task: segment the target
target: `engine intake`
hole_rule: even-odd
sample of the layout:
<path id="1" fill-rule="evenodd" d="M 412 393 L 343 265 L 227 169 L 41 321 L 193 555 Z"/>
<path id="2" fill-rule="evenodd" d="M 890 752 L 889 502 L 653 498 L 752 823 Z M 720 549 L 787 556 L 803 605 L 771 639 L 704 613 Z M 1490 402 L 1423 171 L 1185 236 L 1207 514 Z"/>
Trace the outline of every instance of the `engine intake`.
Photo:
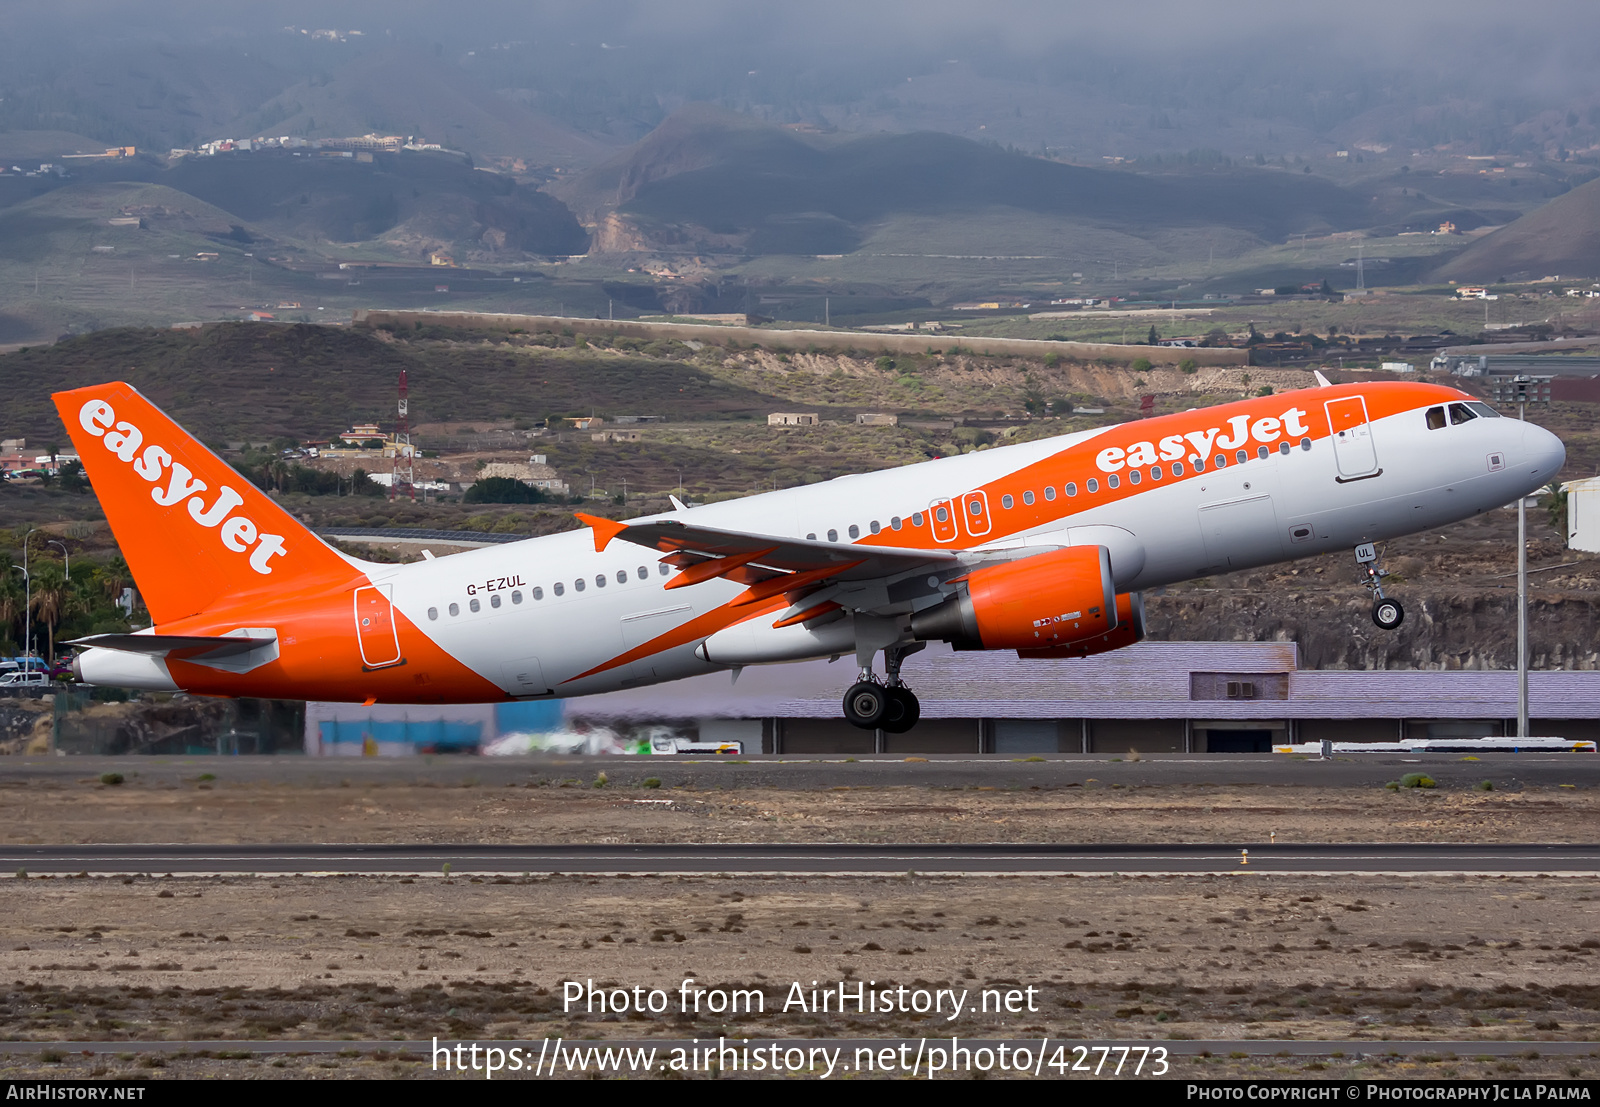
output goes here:
<path id="1" fill-rule="evenodd" d="M 947 640 L 957 649 L 1045 649 L 1061 647 L 1108 634 L 1118 627 L 1117 602 L 1108 549 L 1103 546 L 1077 546 L 974 570 L 959 581 L 959 591 L 939 606 L 912 616 L 912 634 L 920 640 L 935 639 Z"/>

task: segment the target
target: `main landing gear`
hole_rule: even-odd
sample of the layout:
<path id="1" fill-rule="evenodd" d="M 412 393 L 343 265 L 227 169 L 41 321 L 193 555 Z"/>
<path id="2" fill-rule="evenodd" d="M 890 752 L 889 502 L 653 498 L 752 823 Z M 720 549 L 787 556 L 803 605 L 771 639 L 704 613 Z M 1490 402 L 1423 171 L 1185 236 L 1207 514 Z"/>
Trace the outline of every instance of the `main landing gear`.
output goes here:
<path id="1" fill-rule="evenodd" d="M 856 683 L 844 694 L 843 709 L 846 719 L 855 727 L 871 730 L 879 729 L 895 734 L 907 732 L 920 720 L 920 705 L 916 696 L 903 682 L 900 676 L 901 664 L 906 656 L 923 648 L 923 642 L 910 645 L 889 647 L 884 650 L 886 675 L 883 683 L 878 682 L 869 666 L 863 668 Z"/>
<path id="2" fill-rule="evenodd" d="M 1356 559 L 1361 568 L 1361 582 L 1373 595 L 1372 619 L 1377 626 L 1385 630 L 1394 630 L 1402 624 L 1404 619 L 1404 607 L 1398 600 L 1385 596 L 1381 582 L 1383 578 L 1389 575 L 1388 571 L 1377 567 L 1378 555 L 1374 544 L 1366 543 L 1356 547 L 1355 552 Z"/>

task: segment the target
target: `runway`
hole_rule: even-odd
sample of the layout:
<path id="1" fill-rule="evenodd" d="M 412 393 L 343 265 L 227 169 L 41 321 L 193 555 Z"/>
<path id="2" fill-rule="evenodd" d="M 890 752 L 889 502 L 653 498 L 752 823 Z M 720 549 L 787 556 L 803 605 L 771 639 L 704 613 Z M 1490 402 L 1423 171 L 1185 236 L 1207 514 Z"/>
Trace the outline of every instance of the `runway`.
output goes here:
<path id="1" fill-rule="evenodd" d="M 1548 845 L 1322 844 L 1218 843 L 1161 845 L 944 844 L 866 845 L 451 845 L 93 845 L 0 847 L 0 871 L 20 876 L 147 876 L 350 875 L 420 877 L 508 877 L 559 874 L 606 876 L 738 875 L 745 876 L 1104 876 L 1108 875 L 1183 876 L 1232 874 L 1442 876 L 1600 876 L 1600 844 Z"/>

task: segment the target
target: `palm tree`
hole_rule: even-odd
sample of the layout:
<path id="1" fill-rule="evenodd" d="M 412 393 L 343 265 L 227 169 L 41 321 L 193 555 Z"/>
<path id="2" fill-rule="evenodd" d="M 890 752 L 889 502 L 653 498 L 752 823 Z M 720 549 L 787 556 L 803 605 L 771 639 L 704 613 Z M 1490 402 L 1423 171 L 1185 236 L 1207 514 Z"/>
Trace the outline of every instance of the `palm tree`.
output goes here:
<path id="1" fill-rule="evenodd" d="M 77 607 L 77 600 L 70 583 L 55 562 L 41 561 L 32 570 L 33 579 L 31 593 L 32 610 L 35 617 L 46 626 L 49 647 L 47 657 L 54 659 L 54 631 L 56 626 Z"/>

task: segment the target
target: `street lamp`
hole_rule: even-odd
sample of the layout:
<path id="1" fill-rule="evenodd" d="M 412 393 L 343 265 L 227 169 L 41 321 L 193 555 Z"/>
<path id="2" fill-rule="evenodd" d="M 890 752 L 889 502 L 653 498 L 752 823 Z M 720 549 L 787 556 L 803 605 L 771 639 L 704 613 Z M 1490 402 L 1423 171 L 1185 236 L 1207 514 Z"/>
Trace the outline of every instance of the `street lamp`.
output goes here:
<path id="1" fill-rule="evenodd" d="M 1527 616 L 1526 496 L 1519 496 L 1517 506 L 1518 530 L 1517 601 L 1518 705 L 1518 738 L 1529 738 L 1528 641 Z M 1517 404 L 1520 420 L 1526 420 L 1526 407 L 1528 403 L 1548 402 L 1548 392 L 1542 395 L 1538 383 L 1523 373 L 1513 378 L 1505 395 L 1508 400 Z"/>
<path id="2" fill-rule="evenodd" d="M 49 540 L 46 544 L 60 548 L 63 552 L 65 564 L 65 579 L 70 582 L 70 553 L 65 544 L 59 541 Z"/>
<path id="3" fill-rule="evenodd" d="M 32 651 L 31 646 L 31 573 L 29 569 L 29 540 L 37 528 L 30 528 L 26 533 L 24 539 L 24 562 L 23 569 L 25 580 L 25 630 L 23 647 L 25 672 L 31 670 Z"/>

